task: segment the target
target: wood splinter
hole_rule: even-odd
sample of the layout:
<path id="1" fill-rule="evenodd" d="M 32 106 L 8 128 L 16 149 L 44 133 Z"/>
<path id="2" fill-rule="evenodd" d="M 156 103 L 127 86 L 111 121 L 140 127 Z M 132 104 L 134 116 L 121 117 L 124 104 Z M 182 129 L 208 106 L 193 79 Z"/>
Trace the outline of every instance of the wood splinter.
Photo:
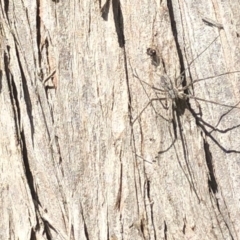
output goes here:
<path id="1" fill-rule="evenodd" d="M 214 21 L 208 18 L 204 17 L 203 16 L 202 20 L 204 23 L 210 26 L 216 27 L 220 29 L 224 29 L 223 25 Z"/>

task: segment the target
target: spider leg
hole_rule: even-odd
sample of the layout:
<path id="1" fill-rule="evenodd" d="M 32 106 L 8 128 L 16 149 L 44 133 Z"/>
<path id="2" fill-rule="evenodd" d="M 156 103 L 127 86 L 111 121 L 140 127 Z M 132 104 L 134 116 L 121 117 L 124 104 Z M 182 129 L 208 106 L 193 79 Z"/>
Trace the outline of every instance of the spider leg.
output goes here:
<path id="1" fill-rule="evenodd" d="M 197 55 L 188 65 L 188 67 L 184 69 L 176 79 L 176 82 L 180 77 L 181 79 L 180 84 L 176 87 L 178 87 L 183 83 L 184 79 L 184 75 L 186 71 L 186 70 L 190 69 L 190 68 L 194 61 L 200 57 L 205 51 L 207 51 L 208 48 L 217 40 L 220 35 L 220 34 L 215 38 L 214 39 L 210 44 L 209 44 L 207 48 L 206 48 L 201 52 L 198 54 Z"/>
<path id="2" fill-rule="evenodd" d="M 170 120 L 166 118 L 158 113 L 153 104 L 154 101 L 159 101 L 161 104 L 163 108 L 167 110 L 168 108 L 167 104 L 166 104 L 165 105 L 161 102 L 165 100 L 165 102 L 167 103 L 168 98 L 167 96 L 163 97 L 158 96 L 162 94 L 163 94 L 167 95 L 167 91 L 153 86 L 143 80 L 141 80 L 137 73 L 136 69 L 135 68 L 135 73 L 132 75 L 137 78 L 141 84 L 149 100 L 149 101 L 146 105 L 141 111 L 138 115 L 133 121 L 132 123 L 133 125 L 136 121 L 142 114 L 146 108 L 150 105 L 151 105 L 155 113 L 165 120 L 168 121 Z M 153 90 L 155 90 L 154 92 L 156 97 L 151 99 L 148 95 L 146 90 L 144 86 L 145 85 L 146 85 Z"/>
<path id="3" fill-rule="evenodd" d="M 133 76 L 137 78 L 141 83 L 142 84 L 143 83 L 151 88 L 160 92 L 164 92 L 165 94 L 165 90 L 158 88 L 157 88 L 153 86 L 152 86 L 148 83 L 143 80 L 140 79 L 138 75 L 133 74 Z"/>
<path id="4" fill-rule="evenodd" d="M 195 96 L 187 95 L 187 94 L 185 95 L 189 98 L 195 99 L 197 100 L 206 102 L 221 106 L 227 107 L 230 108 L 235 108 L 240 109 L 240 107 L 238 106 L 240 102 L 240 100 L 237 104 L 233 105 L 229 105 L 221 103 L 216 102 L 211 100 L 203 99 Z"/>
<path id="5" fill-rule="evenodd" d="M 156 112 L 156 111 L 152 104 L 153 101 L 159 101 L 167 99 L 165 98 L 152 98 L 154 99 L 150 99 L 150 100 L 146 105 L 141 111 L 138 115 L 132 122 L 132 124 L 134 124 L 138 118 L 139 118 L 149 105 L 151 105 L 153 108 L 155 112 Z M 161 116 L 163 119 L 168 120 L 166 119 L 165 118 Z"/>
<path id="6" fill-rule="evenodd" d="M 239 73 L 240 73 L 240 71 L 235 71 L 231 72 L 226 72 L 218 75 L 206 77 L 206 78 L 197 79 L 183 87 L 182 89 L 185 90 L 187 89 L 194 84 L 198 82 L 203 81 L 208 79 L 212 79 L 222 76 L 230 74 Z"/>

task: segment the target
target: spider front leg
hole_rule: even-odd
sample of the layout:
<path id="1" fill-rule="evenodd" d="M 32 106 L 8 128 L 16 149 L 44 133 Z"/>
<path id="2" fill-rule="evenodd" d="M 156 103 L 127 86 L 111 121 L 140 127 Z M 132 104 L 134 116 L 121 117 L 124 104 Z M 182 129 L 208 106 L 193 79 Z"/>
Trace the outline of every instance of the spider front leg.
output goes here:
<path id="1" fill-rule="evenodd" d="M 133 125 L 141 116 L 148 107 L 149 106 L 151 106 L 156 114 L 157 115 L 158 115 L 165 120 L 170 121 L 164 117 L 157 112 L 153 104 L 154 101 L 162 101 L 167 99 L 165 98 L 152 98 L 154 99 L 150 99 L 148 103 L 146 105 L 137 116 L 132 122 Z"/>
<path id="2" fill-rule="evenodd" d="M 149 100 L 148 102 L 143 108 L 137 116 L 133 121 L 132 123 L 134 124 L 141 116 L 146 110 L 150 105 L 156 116 L 158 116 L 163 119 L 169 122 L 172 121 L 158 112 L 155 106 L 154 102 L 159 102 L 161 105 L 163 109 L 167 110 L 169 109 L 168 98 L 165 90 L 157 88 L 144 81 L 141 79 L 140 78 L 135 69 L 135 74 L 134 72 L 133 76 L 138 79 L 146 95 Z M 153 97 L 149 96 L 148 92 L 146 88 L 146 87 L 153 90 L 153 92 L 155 96 Z M 163 97 L 162 95 L 164 94 L 165 96 Z"/>
<path id="3" fill-rule="evenodd" d="M 238 106 L 240 102 L 238 102 L 234 105 L 230 105 L 222 103 L 219 103 L 215 101 L 201 98 L 199 97 L 194 96 L 190 91 L 190 88 L 191 86 L 193 90 L 194 83 L 195 84 L 202 81 L 206 81 L 210 79 L 214 79 L 219 77 L 227 75 L 232 74 L 240 73 L 240 71 L 234 71 L 230 72 L 227 72 L 212 76 L 210 76 L 203 78 L 194 80 L 182 88 L 185 92 L 186 89 L 189 93 L 190 94 L 186 94 L 189 99 L 191 98 L 197 100 L 213 104 L 229 108 L 240 108 L 240 106 Z"/>
<path id="4" fill-rule="evenodd" d="M 162 94 L 160 92 L 160 94 L 156 92 L 156 95 L 160 102 L 162 106 L 165 110 L 169 110 L 169 100 L 167 96 L 167 94 L 165 94 L 165 97 L 158 96 Z"/>

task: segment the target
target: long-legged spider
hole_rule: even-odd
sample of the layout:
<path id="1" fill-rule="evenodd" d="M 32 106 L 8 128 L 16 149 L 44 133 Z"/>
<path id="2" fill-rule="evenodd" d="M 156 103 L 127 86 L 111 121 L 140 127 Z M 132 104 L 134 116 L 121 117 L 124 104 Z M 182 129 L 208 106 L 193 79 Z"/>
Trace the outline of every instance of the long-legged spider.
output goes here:
<path id="1" fill-rule="evenodd" d="M 226 104 L 223 102 L 217 101 L 196 96 L 195 91 L 195 84 L 204 81 L 214 80 L 215 78 L 222 77 L 232 74 L 240 73 L 240 71 L 236 71 L 226 72 L 216 75 L 193 80 L 189 77 L 190 82 L 186 80 L 185 75 L 185 71 L 190 68 L 190 66 L 202 53 L 206 51 L 206 49 L 198 55 L 179 76 L 172 81 L 166 73 L 161 75 L 155 74 L 158 75 L 156 83 L 151 84 L 146 81 L 142 80 L 139 76 L 136 70 L 133 71 L 133 76 L 138 79 L 148 99 L 147 103 L 146 103 L 132 120 L 133 125 L 139 120 L 148 107 L 152 108 L 156 114 L 156 116 L 159 116 L 163 119 L 168 122 L 172 122 L 174 131 L 173 142 L 176 140 L 176 124 L 180 125 L 182 124 L 179 120 L 179 116 L 187 109 L 189 110 L 195 119 L 198 125 L 202 128 L 206 135 L 211 135 L 211 132 L 215 131 L 224 133 L 225 132 L 229 132 L 233 129 L 237 129 L 240 125 L 240 124 L 234 124 L 234 126 L 227 127 L 223 130 L 218 128 L 220 121 L 234 109 L 240 109 L 240 101 L 235 104 Z M 211 124 L 202 119 L 202 107 L 199 102 L 203 102 L 213 104 L 224 108 L 220 109 L 227 109 L 224 113 L 221 111 L 219 119 L 217 123 Z M 161 103 L 162 107 L 166 109 L 170 107 L 172 112 L 169 119 L 162 111 L 161 115 L 160 112 L 156 110 L 154 102 L 157 103 Z M 219 146 L 223 151 L 228 152 L 238 152 L 238 151 L 226 149 L 219 144 Z M 147 53 L 152 59 L 152 54 L 156 59 L 155 52 L 151 52 L 151 56 L 149 53 L 150 50 L 148 48 Z M 163 103 L 164 101 L 171 104 L 164 105 Z M 214 120 L 218 120 L 216 116 L 214 116 Z M 196 106 L 198 109 L 198 113 L 196 113 Z M 147 93 L 150 91 L 151 92 L 151 96 Z M 158 86 L 154 85 L 158 82 Z M 216 143 L 218 141 L 213 139 Z M 192 109 L 192 103 L 194 104 Z M 192 99 L 194 101 L 189 101 Z M 215 41 L 214 40 L 210 45 Z M 147 117 L 149 118 L 149 114 Z"/>
<path id="2" fill-rule="evenodd" d="M 174 84 L 171 80 L 167 75 L 167 74 L 159 76 L 159 82 L 162 89 L 158 87 L 153 86 L 148 83 L 140 78 L 135 70 L 133 76 L 139 80 L 142 85 L 146 85 L 156 92 L 156 98 L 151 98 L 147 104 L 133 121 L 133 123 L 138 119 L 147 107 L 155 101 L 161 101 L 170 99 L 172 102 L 174 107 L 176 107 L 176 103 L 180 101 L 185 101 L 191 99 L 202 101 L 229 108 L 233 109 L 234 108 L 240 108 L 240 106 L 238 106 L 239 102 L 235 105 L 230 105 L 222 103 L 217 102 L 209 99 L 204 99 L 193 95 L 190 90 L 194 85 L 195 83 L 212 79 L 226 75 L 237 73 L 240 73 L 240 71 L 227 72 L 213 76 L 211 76 L 204 78 L 194 80 L 187 84 L 184 77 L 185 75 L 185 71 L 189 70 L 194 61 L 200 57 L 219 37 L 218 35 L 205 49 L 192 60 L 188 66 L 174 81 Z M 158 55 L 156 49 L 148 48 L 146 53 L 151 59 L 152 64 L 156 67 L 159 67 L 160 59 Z M 159 93 L 165 94 L 165 97 L 158 97 Z"/>

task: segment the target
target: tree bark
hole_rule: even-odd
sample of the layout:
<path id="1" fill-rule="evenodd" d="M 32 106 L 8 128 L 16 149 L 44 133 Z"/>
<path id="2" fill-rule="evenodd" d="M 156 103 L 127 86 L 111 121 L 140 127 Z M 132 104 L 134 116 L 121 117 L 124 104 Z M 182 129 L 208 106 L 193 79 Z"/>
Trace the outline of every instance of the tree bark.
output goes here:
<path id="1" fill-rule="evenodd" d="M 9 1 L 0 0 L 1 6 L 0 120 L 1 142 L 0 146 L 1 178 L 1 210 L 0 239 L 18 239 L 23 240 L 54 239 L 112 239 L 240 239 L 240 191 L 240 107 L 239 103 L 240 73 L 239 54 L 240 14 L 239 4 L 214 0 L 209 0 L 202 2 L 169 0 L 165 1 L 108 1 L 19 0 Z"/>

